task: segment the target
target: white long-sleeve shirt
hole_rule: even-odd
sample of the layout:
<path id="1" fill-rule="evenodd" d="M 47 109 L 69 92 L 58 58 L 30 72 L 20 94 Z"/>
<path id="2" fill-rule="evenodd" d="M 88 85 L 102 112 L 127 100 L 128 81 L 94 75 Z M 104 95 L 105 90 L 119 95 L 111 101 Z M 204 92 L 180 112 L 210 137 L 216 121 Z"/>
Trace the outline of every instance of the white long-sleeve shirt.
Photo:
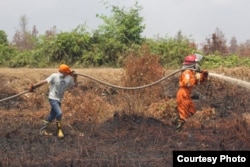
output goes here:
<path id="1" fill-rule="evenodd" d="M 61 102 L 63 98 L 64 94 L 64 92 L 68 89 L 73 87 L 74 86 L 74 82 L 73 78 L 69 75 L 64 76 L 62 73 L 58 72 L 59 73 L 54 73 L 49 76 L 46 80 L 49 84 L 49 99 L 53 99 L 58 101 Z"/>

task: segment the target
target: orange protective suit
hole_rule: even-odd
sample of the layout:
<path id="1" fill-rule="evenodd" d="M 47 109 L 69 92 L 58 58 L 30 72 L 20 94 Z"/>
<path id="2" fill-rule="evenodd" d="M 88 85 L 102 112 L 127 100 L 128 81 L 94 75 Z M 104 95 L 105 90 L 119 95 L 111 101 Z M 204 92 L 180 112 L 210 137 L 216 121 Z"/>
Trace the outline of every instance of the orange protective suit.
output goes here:
<path id="1" fill-rule="evenodd" d="M 177 93 L 177 103 L 178 107 L 179 117 L 184 120 L 189 117 L 193 115 L 196 111 L 195 105 L 191 99 L 191 93 L 193 86 L 194 86 L 203 82 L 207 79 L 208 73 L 205 71 L 199 73 L 192 70 L 184 70 L 181 74 L 179 78 L 179 89 Z"/>

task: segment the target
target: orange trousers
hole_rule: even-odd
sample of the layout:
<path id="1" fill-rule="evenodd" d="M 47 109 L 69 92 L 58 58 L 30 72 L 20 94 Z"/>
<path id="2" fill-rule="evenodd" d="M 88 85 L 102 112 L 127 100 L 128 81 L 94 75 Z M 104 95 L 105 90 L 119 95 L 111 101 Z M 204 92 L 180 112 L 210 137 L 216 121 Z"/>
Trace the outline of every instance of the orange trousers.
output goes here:
<path id="1" fill-rule="evenodd" d="M 177 93 L 177 106 L 178 104 L 177 109 L 178 109 L 179 115 L 180 118 L 185 120 L 187 118 L 193 115 L 196 111 L 195 105 L 194 104 L 190 97 L 191 91 L 192 88 L 186 88 L 180 87 Z"/>

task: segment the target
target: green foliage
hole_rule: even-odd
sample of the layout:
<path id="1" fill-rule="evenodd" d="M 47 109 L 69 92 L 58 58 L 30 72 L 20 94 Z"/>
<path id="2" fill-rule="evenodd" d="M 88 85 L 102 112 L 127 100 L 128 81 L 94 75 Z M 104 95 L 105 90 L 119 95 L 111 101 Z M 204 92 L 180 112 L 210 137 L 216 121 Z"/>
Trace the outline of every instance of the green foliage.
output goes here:
<path id="1" fill-rule="evenodd" d="M 7 66 L 7 62 L 9 61 L 11 56 L 14 52 L 14 49 L 8 46 L 8 42 L 6 33 L 2 30 L 0 30 L 0 65 L 3 66 Z"/>
<path id="2" fill-rule="evenodd" d="M 23 52 L 19 53 L 11 58 L 10 63 L 9 61 L 9 66 L 12 67 L 26 67 L 34 63 L 32 56 L 30 53 L 30 51 L 25 51 L 27 52 Z"/>
<path id="3" fill-rule="evenodd" d="M 8 45 L 4 44 L 0 44 L 0 66 L 7 66 L 5 67 L 9 66 L 9 63 L 12 57 L 16 54 L 16 50 L 12 47 Z"/>
<path id="4" fill-rule="evenodd" d="M 0 30 L 0 45 L 7 45 L 8 44 L 7 35 L 3 30 Z"/>
<path id="5" fill-rule="evenodd" d="M 97 43 L 97 45 L 102 53 L 98 54 L 98 60 L 100 60 L 100 55 L 102 54 L 102 65 L 116 66 L 120 66 L 120 62 L 126 58 L 125 52 L 131 47 L 131 45 L 137 44 L 141 44 L 144 40 L 141 36 L 141 34 L 146 26 L 142 24 L 143 18 L 138 14 L 142 8 L 136 3 L 134 8 L 129 8 L 129 10 L 125 10 L 125 8 L 120 8 L 117 6 L 112 6 L 112 15 L 109 17 L 102 15 L 96 15 L 103 20 L 104 24 L 100 26 L 98 30 L 94 34 L 94 38 Z"/>
<path id="6" fill-rule="evenodd" d="M 159 58 L 159 63 L 166 68 L 180 68 L 184 58 L 187 54 L 197 53 L 198 51 L 193 43 L 179 31 L 175 38 L 168 37 L 155 39 L 144 39 L 141 35 L 145 27 L 143 23 L 143 19 L 139 14 L 142 9 L 137 2 L 134 6 L 126 9 L 123 7 L 111 6 L 111 16 L 96 15 L 105 23 L 91 33 L 86 31 L 86 26 L 79 26 L 74 30 L 70 32 L 64 32 L 56 33 L 55 29 L 45 35 L 37 36 L 37 31 L 35 26 L 31 32 L 27 30 L 27 21 L 25 15 L 21 19 L 21 30 L 16 32 L 12 45 L 8 44 L 6 33 L 0 30 L 0 66 L 19 67 L 43 67 L 56 66 L 61 63 L 66 63 L 72 66 L 79 67 L 121 67 L 125 62 L 128 55 L 157 55 Z M 215 33 L 212 39 L 207 41 L 209 46 L 214 46 L 202 51 L 211 51 L 212 55 L 205 56 L 203 63 L 203 67 L 210 68 L 244 66 L 250 67 L 250 62 L 249 58 L 240 58 L 236 55 L 228 55 L 224 47 L 222 47 L 225 42 L 222 33 L 219 31 Z M 216 46 L 221 43 L 220 51 Z M 246 49 L 248 45 L 243 47 L 244 52 Z"/>
<path id="7" fill-rule="evenodd" d="M 63 62 L 69 64 L 76 64 L 81 61 L 82 56 L 84 52 L 85 51 L 89 49 L 90 36 L 87 32 L 78 31 L 78 29 L 75 30 L 71 32 L 64 32 L 59 34 L 54 37 L 49 39 L 45 39 L 45 40 L 42 45 L 43 49 L 44 47 L 44 52 L 47 56 L 50 62 L 54 62 L 61 63 Z"/>
<path id="8" fill-rule="evenodd" d="M 85 67 L 91 67 L 89 66 L 95 67 L 102 66 L 104 63 L 102 51 L 97 45 L 93 44 L 92 46 L 92 50 L 89 51 L 85 51 L 82 56 L 82 59 L 80 64 L 81 64 Z"/>
<path id="9" fill-rule="evenodd" d="M 214 55 L 208 55 L 206 56 L 205 56 L 203 61 L 202 63 L 202 67 L 209 69 L 223 67 L 228 67 L 228 68 L 240 66 L 245 66 L 250 67 L 250 62 L 248 58 L 239 58 L 239 56 L 235 55 L 222 56 Z"/>
<path id="10" fill-rule="evenodd" d="M 127 45 L 128 46 L 134 43 L 139 44 L 143 41 L 141 34 L 146 26 L 142 24 L 143 19 L 144 18 L 140 17 L 139 13 L 141 10 L 143 8 L 136 3 L 133 9 L 131 6 L 127 12 L 124 7 L 122 8 L 117 7 L 119 6 L 112 6 L 112 11 L 111 11 L 113 15 L 109 17 L 102 15 L 97 15 L 97 17 L 101 18 L 104 22 L 105 24 L 99 27 L 100 31 L 101 34 L 105 34 L 107 37 L 115 39 L 115 41 L 119 41 L 123 44 Z"/>
<path id="11" fill-rule="evenodd" d="M 92 58 L 95 58 L 95 60 L 99 60 L 99 61 L 98 65 L 113 66 L 120 66 L 116 63 L 118 63 L 119 55 L 123 53 L 124 53 L 127 48 L 127 46 L 122 44 L 121 42 L 113 38 L 108 38 L 104 36 L 106 35 L 101 35 L 99 34 L 98 42 L 96 44 L 92 44 L 92 48 L 94 51 L 95 56 Z M 97 63 L 95 62 L 94 62 L 95 64 Z"/>
<path id="12" fill-rule="evenodd" d="M 150 49 L 152 54 L 160 55 L 160 62 L 164 67 L 168 67 L 168 68 L 172 67 L 176 67 L 180 65 L 182 63 L 184 56 L 185 56 L 191 53 L 197 52 L 196 49 L 191 46 L 189 41 L 185 38 L 179 40 L 171 38 L 162 38 L 155 41 L 156 40 L 147 40 L 146 44 L 148 45 Z"/>

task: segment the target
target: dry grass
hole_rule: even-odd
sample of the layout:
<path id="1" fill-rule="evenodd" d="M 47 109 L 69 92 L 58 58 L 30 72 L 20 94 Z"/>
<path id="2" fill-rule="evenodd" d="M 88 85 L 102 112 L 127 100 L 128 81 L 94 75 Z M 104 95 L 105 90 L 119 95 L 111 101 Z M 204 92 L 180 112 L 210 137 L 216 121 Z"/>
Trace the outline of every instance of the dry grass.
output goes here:
<path id="1" fill-rule="evenodd" d="M 79 86 L 65 94 L 65 98 L 62 105 L 63 113 L 63 129 L 66 137 L 61 141 L 54 136 L 47 138 L 38 134 L 42 119 L 47 115 L 50 107 L 47 100 L 48 87 L 44 86 L 38 89 L 33 93 L 29 93 L 19 97 L 0 104 L 0 166 L 76 166 L 123 167 L 127 166 L 142 167 L 153 167 L 172 166 L 172 150 L 250 150 L 250 140 L 249 93 L 244 89 L 214 78 L 208 83 L 194 89 L 194 93 L 200 95 L 200 99 L 196 101 L 198 112 L 186 122 L 183 131 L 176 133 L 172 124 L 172 120 L 176 115 L 175 95 L 177 88 L 176 82 L 179 76 L 175 76 L 156 86 L 138 91 L 128 91 L 116 90 L 82 77 L 78 78 Z M 121 69 L 73 69 L 79 73 L 86 74 L 113 84 L 124 86 L 136 86 L 151 83 L 169 72 L 160 68 L 152 59 L 130 59 L 138 65 L 128 64 L 127 68 Z M 15 69 L 1 68 L 0 73 L 2 83 L 0 94 L 1 99 L 26 90 L 30 84 L 44 79 L 58 69 Z M 238 76 L 249 81 L 249 69 L 220 69 L 215 71 L 219 73 L 226 73 L 231 76 Z M 57 127 L 52 123 L 48 130 L 55 132 Z M 155 63 L 144 66 L 148 60 Z M 140 77 L 142 71 L 144 74 Z M 244 75 L 247 70 L 248 74 Z"/>

